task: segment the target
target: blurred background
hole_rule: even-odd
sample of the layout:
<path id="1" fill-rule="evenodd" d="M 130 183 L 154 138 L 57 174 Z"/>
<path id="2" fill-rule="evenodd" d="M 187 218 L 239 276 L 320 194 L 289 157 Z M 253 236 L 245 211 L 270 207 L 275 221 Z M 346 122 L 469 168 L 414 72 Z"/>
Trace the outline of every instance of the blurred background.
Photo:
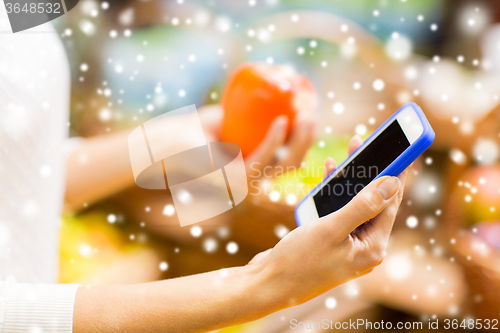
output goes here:
<path id="1" fill-rule="evenodd" d="M 72 73 L 70 136 L 87 137 L 131 129 L 162 113 L 191 104 L 200 106 L 219 103 L 229 74 L 244 61 L 290 66 L 313 82 L 318 98 L 317 140 L 307 154 L 305 168 L 322 165 L 325 158 L 332 155 L 339 163 L 347 157 L 347 139 L 356 133 L 365 138 L 404 103 L 414 101 L 422 107 L 437 134 L 434 145 L 415 163 L 384 263 L 367 276 L 355 280 L 305 304 L 223 332 L 287 332 L 292 318 L 302 321 L 365 319 L 376 321 L 423 321 L 425 329 L 429 320 L 443 319 L 492 319 L 500 317 L 500 169 L 499 158 L 500 114 L 500 5 L 499 1 L 429 0 L 253 0 L 102 1 L 84 0 L 72 11 L 53 22 L 66 49 Z M 113 196 L 65 215 L 62 232 L 60 282 L 89 284 L 134 283 L 181 276 L 247 263 L 256 253 L 271 247 L 295 227 L 293 209 L 304 193 L 303 189 L 318 183 L 322 175 L 304 173 L 310 176 L 285 175 L 272 181 L 278 186 L 265 196 L 249 196 L 242 204 L 203 225 L 180 228 L 169 192 L 144 190 L 135 186 Z M 280 192 L 288 184 L 294 191 Z"/>

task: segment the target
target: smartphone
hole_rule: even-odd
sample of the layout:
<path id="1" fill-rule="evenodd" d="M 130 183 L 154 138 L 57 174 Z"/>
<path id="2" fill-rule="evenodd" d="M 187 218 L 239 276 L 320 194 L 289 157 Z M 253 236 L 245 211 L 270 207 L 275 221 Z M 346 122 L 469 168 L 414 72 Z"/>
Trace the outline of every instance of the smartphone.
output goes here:
<path id="1" fill-rule="evenodd" d="M 296 221 L 299 226 L 334 212 L 345 205 L 360 191 L 373 180 L 383 176 L 397 176 L 431 145 L 436 135 L 418 104 L 411 102 L 404 105 L 397 111 L 368 138 L 365 142 L 319 184 L 298 204 L 295 210 Z"/>

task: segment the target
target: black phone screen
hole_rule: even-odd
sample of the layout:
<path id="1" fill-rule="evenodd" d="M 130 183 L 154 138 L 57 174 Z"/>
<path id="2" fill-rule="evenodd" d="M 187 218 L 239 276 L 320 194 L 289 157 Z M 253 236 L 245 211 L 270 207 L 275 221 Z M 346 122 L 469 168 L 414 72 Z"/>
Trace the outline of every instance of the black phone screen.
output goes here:
<path id="1" fill-rule="evenodd" d="M 395 120 L 383 131 L 334 177 L 317 192 L 313 197 L 319 217 L 327 215 L 339 209 L 345 205 L 360 191 L 367 185 L 381 172 L 393 162 L 410 144 L 397 120 Z"/>

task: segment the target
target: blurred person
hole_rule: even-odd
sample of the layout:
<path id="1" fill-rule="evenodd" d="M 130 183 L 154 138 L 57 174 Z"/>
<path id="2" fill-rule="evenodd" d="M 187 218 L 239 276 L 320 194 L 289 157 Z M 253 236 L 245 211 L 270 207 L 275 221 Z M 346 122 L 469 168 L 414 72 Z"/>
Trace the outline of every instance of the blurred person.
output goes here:
<path id="1" fill-rule="evenodd" d="M 19 34 L 0 33 L 0 169 L 1 208 L 0 213 L 0 332 L 42 331 L 53 332 L 103 332 L 126 331 L 149 332 L 153 331 L 190 332 L 207 331 L 256 319 L 285 308 L 302 303 L 370 270 L 381 262 L 397 210 L 401 202 L 407 171 L 398 177 L 384 177 L 373 182 L 341 210 L 291 232 L 272 249 L 259 254 L 247 265 L 180 278 L 144 284 L 84 287 L 74 284 L 56 284 L 60 215 L 64 197 L 65 160 L 67 155 L 66 203 L 67 207 L 78 207 L 84 203 L 90 203 L 133 183 L 127 148 L 127 132 L 68 143 L 74 147 L 66 147 L 69 88 L 68 66 L 62 47 L 50 25 L 46 24 Z M 247 163 L 272 163 L 275 149 L 284 143 L 286 120 L 281 118 L 275 121 L 268 136 Z M 290 148 L 289 159 L 277 163 L 299 164 L 305 151 Z M 183 118 L 179 117 L 176 122 L 166 123 L 164 130 L 176 130 L 182 135 Z M 3 3 L 0 7 L 0 31 L 10 30 Z M 354 139 L 348 148 L 351 152 L 362 143 Z M 312 119 L 305 128 L 306 137 L 312 133 Z M 333 160 L 326 160 L 330 171 L 333 167 Z"/>

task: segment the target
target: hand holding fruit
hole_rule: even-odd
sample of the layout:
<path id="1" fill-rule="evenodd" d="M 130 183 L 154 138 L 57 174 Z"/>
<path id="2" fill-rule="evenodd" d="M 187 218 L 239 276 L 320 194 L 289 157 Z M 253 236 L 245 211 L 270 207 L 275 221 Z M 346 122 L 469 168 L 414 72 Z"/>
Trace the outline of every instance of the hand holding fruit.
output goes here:
<path id="1" fill-rule="evenodd" d="M 247 169 L 247 175 L 254 178 L 261 174 L 263 168 L 279 166 L 285 168 L 290 166 L 299 167 L 304 157 L 314 140 L 315 124 L 314 110 L 316 99 L 314 89 L 310 81 L 297 73 L 291 68 L 283 66 L 273 66 L 262 64 L 244 64 L 235 70 L 226 86 L 222 100 L 222 110 L 218 107 L 211 107 L 211 112 L 205 107 L 203 112 L 200 112 L 204 124 L 212 124 L 204 127 L 214 137 L 222 141 L 232 142 L 240 145 Z"/>

